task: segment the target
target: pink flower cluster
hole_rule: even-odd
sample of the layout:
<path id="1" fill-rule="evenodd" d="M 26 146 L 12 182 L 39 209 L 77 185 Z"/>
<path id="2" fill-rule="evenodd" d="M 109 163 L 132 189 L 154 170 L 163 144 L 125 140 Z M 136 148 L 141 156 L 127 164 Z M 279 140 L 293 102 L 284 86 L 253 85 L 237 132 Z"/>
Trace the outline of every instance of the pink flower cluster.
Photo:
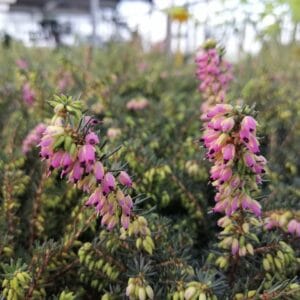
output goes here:
<path id="1" fill-rule="evenodd" d="M 285 213 L 274 212 L 266 218 L 265 218 L 264 222 L 264 226 L 267 230 L 271 230 L 275 228 L 279 228 L 286 232 L 287 232 L 294 235 L 298 237 L 300 237 L 300 222 L 294 218 L 293 214 L 289 211 L 283 212 Z"/>
<path id="2" fill-rule="evenodd" d="M 19 69 L 24 70 L 28 69 L 28 62 L 26 60 L 22 59 L 17 59 L 16 61 L 16 65 L 17 65 Z"/>
<path id="3" fill-rule="evenodd" d="M 203 114 L 201 118 L 205 120 L 205 114 L 213 104 L 217 103 L 224 102 L 228 88 L 229 84 L 233 78 L 231 70 L 231 65 L 226 61 L 223 58 L 218 52 L 217 48 L 212 48 L 208 49 L 202 49 L 196 58 L 197 69 L 196 73 L 198 78 L 201 82 L 199 89 L 201 91 L 205 101 L 201 107 L 201 111 Z"/>
<path id="4" fill-rule="evenodd" d="M 31 87 L 29 83 L 27 82 L 23 85 L 22 90 L 22 96 L 25 103 L 30 106 L 33 104 L 36 98 L 36 95 L 34 91 Z"/>
<path id="5" fill-rule="evenodd" d="M 260 154 L 259 145 L 256 135 L 256 129 L 257 123 L 254 118 L 241 113 L 236 110 L 229 104 L 217 104 L 206 113 L 207 121 L 204 126 L 204 133 L 201 139 L 207 151 L 206 155 L 209 160 L 214 163 L 210 171 L 210 176 L 213 185 L 218 191 L 215 197 L 216 204 L 213 210 L 216 212 L 223 212 L 228 216 L 230 216 L 239 209 L 249 210 L 257 216 L 261 216 L 261 207 L 259 203 L 250 197 L 249 190 L 262 182 L 262 176 L 265 172 L 266 159 Z"/>
<path id="6" fill-rule="evenodd" d="M 293 234 L 297 236 L 298 237 L 300 237 L 300 222 L 296 221 L 298 220 L 292 219 L 288 224 L 288 232 L 291 234 Z"/>
<path id="7" fill-rule="evenodd" d="M 280 228 L 289 233 L 294 235 L 298 237 L 300 237 L 300 222 L 295 219 L 290 220 L 288 224 L 286 229 L 285 226 L 284 226 L 278 221 L 277 220 L 268 218 L 267 222 L 266 220 L 265 228 L 269 230 L 270 230 L 274 228 Z"/>
<path id="8" fill-rule="evenodd" d="M 86 206 L 94 206 L 96 210 L 102 218 L 100 223 L 105 226 L 111 231 L 120 220 L 122 226 L 127 229 L 129 224 L 133 203 L 130 195 L 125 195 L 122 191 L 125 187 L 130 188 L 132 185 L 132 181 L 129 175 L 123 170 L 117 174 L 107 170 L 97 156 L 97 146 L 99 143 L 99 138 L 93 131 L 91 126 L 86 134 L 80 134 L 64 126 L 62 121 L 59 117 L 53 124 L 47 127 L 39 145 L 40 147 L 40 155 L 42 159 L 46 160 L 49 170 L 49 174 L 54 170 L 58 170 L 62 177 L 66 177 L 70 183 L 76 184 L 78 188 L 89 194 L 89 198 L 86 202 Z M 90 118 L 86 118 L 90 123 Z M 57 147 L 61 144 L 65 146 Z"/>
<path id="9" fill-rule="evenodd" d="M 40 142 L 44 132 L 46 128 L 46 125 L 42 123 L 40 123 L 33 129 L 32 129 L 23 141 L 22 146 L 22 150 L 24 154 L 27 154 L 32 148 L 37 146 Z"/>
<path id="10" fill-rule="evenodd" d="M 280 228 L 284 227 L 284 224 L 281 224 L 280 219 L 276 217 L 276 218 L 273 216 L 271 216 L 267 218 L 264 221 L 264 225 L 265 229 L 270 230 L 272 230 L 274 228 Z"/>
<path id="11" fill-rule="evenodd" d="M 114 140 L 116 138 L 121 135 L 121 130 L 118 128 L 109 128 L 107 131 L 107 137 L 112 140 Z"/>
<path id="12" fill-rule="evenodd" d="M 137 66 L 138 71 L 142 73 L 148 70 L 149 68 L 149 64 L 145 62 L 140 62 Z"/>
<path id="13" fill-rule="evenodd" d="M 136 111 L 143 110 L 149 106 L 149 101 L 147 99 L 143 98 L 139 98 L 137 99 L 133 99 L 128 102 L 127 101 L 126 108 L 129 110 Z"/>

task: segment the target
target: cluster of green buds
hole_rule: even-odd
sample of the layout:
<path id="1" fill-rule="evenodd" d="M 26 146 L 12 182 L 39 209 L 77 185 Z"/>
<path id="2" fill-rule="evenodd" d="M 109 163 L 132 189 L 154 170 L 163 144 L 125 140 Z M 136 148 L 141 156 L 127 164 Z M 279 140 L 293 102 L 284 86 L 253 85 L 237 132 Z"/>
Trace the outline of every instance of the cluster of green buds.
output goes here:
<path id="1" fill-rule="evenodd" d="M 2 299 L 11 300 L 21 300 L 25 298 L 26 291 L 28 290 L 31 279 L 30 275 L 22 267 L 20 268 L 15 269 L 13 273 L 10 273 L 12 266 L 6 265 L 7 266 L 3 268 L 9 272 L 9 273 L 6 274 L 5 278 L 2 283 L 2 287 L 3 289 L 1 294 L 4 298 Z"/>
<path id="2" fill-rule="evenodd" d="M 172 173 L 172 171 L 169 165 L 162 165 L 160 166 L 152 167 L 144 173 L 141 185 L 137 187 L 140 192 L 146 194 L 156 201 L 160 206 L 165 207 L 169 204 L 171 200 L 170 196 L 166 190 L 161 191 L 161 187 L 165 181 L 169 178 Z M 155 186 L 157 186 L 160 188 L 155 190 Z M 149 194 L 149 191 L 153 191 L 151 192 Z"/>
<path id="3" fill-rule="evenodd" d="M 14 177 L 19 176 L 17 177 L 22 177 L 24 176 L 24 172 L 21 170 L 24 165 L 25 161 L 26 160 L 22 157 L 23 158 L 19 158 L 8 163 L 4 163 L 4 170 L 7 174 L 8 176 L 12 176 Z M 19 186 L 20 184 L 19 188 L 16 189 L 16 191 L 20 190 L 20 193 L 24 192 L 26 185 L 28 182 L 24 183 L 20 183 Z M 12 174 L 13 173 L 15 174 Z"/>
<path id="4" fill-rule="evenodd" d="M 82 102 L 78 100 L 74 101 L 73 101 L 71 97 L 69 97 L 62 95 L 63 96 L 58 96 L 54 95 L 53 100 L 50 100 L 49 103 L 54 109 L 55 114 L 52 119 L 52 123 L 54 124 L 59 120 L 60 122 L 60 118 L 64 118 L 66 115 L 66 113 L 70 113 L 70 114 L 75 116 L 79 119 L 81 118 L 82 112 Z"/>
<path id="5" fill-rule="evenodd" d="M 196 281 L 194 281 L 187 283 L 186 286 L 184 293 L 184 298 L 182 298 L 182 293 L 179 292 L 178 295 L 174 294 L 173 296 L 173 300 L 201 300 L 217 300 L 217 298 L 214 294 L 209 284 Z"/>
<path id="6" fill-rule="evenodd" d="M 222 255 L 218 257 L 215 261 L 215 265 L 222 269 L 226 270 L 229 266 L 230 260 L 230 256 L 228 255 Z"/>
<path id="7" fill-rule="evenodd" d="M 79 259 L 80 263 L 86 267 L 90 272 L 96 273 L 100 273 L 102 278 L 104 276 L 108 278 L 109 280 L 114 281 L 117 279 L 120 273 L 118 269 L 110 262 L 108 257 L 104 258 L 105 255 L 99 250 L 94 248 L 91 243 L 87 242 L 82 245 L 78 252 Z M 102 287 L 99 280 L 95 279 L 90 283 L 93 288 L 98 288 L 100 291 Z M 85 281 L 84 274 L 83 273 L 80 280 Z"/>
<path id="8" fill-rule="evenodd" d="M 198 173 L 202 171 L 203 171 L 200 167 L 197 161 L 193 160 L 190 160 L 186 161 L 185 165 L 185 169 L 190 176 L 197 176 L 202 175 Z"/>
<path id="9" fill-rule="evenodd" d="M 185 288 L 185 282 L 183 281 L 178 281 L 177 284 L 176 291 L 172 292 L 168 294 L 168 300 L 184 300 Z"/>
<path id="10" fill-rule="evenodd" d="M 260 227 L 260 221 L 252 216 L 245 216 L 245 217 L 238 213 L 234 213 L 231 217 L 225 216 L 218 221 L 218 225 L 223 228 L 223 229 L 219 236 L 221 240 L 218 244 L 220 248 L 225 249 L 230 251 L 232 256 L 246 256 L 247 254 L 254 255 L 254 250 L 253 243 L 258 243 L 259 240 L 255 233 L 255 227 Z M 219 267 L 223 268 L 227 265 L 224 260 L 220 257 L 216 262 Z"/>
<path id="11" fill-rule="evenodd" d="M 255 300 L 259 299 L 263 300 L 268 299 L 281 299 L 298 300 L 300 295 L 300 286 L 298 283 L 294 282 L 290 282 L 289 284 L 281 284 L 273 286 L 270 288 L 266 290 L 262 291 L 260 289 L 256 290 L 249 290 L 243 293 L 239 293 L 235 294 L 234 299 L 235 300 Z"/>
<path id="12" fill-rule="evenodd" d="M 155 181 L 156 180 L 162 181 L 166 179 L 168 175 L 172 173 L 172 172 L 169 166 L 167 165 L 161 165 L 163 166 L 155 167 L 154 167 L 148 170 L 145 174 L 143 178 L 143 181 L 146 183 L 151 183 Z"/>
<path id="13" fill-rule="evenodd" d="M 3 195 L 4 199 L 7 197 L 11 197 L 18 196 L 24 193 L 28 184 L 30 180 L 28 176 L 27 177 L 22 169 L 22 168 L 25 162 L 24 158 L 20 158 L 16 160 L 5 164 L 4 169 Z M 11 186 L 11 188 L 7 187 Z M 8 208 L 11 209 L 11 207 Z"/>
<path id="14" fill-rule="evenodd" d="M 283 241 L 279 241 L 278 245 L 274 249 L 269 251 L 268 253 L 264 255 L 262 262 L 265 273 L 265 278 L 266 280 L 264 284 L 264 288 L 269 288 L 272 284 L 274 276 L 277 280 L 281 281 L 287 278 L 289 278 L 289 274 L 295 272 L 300 265 L 300 259 L 295 256 L 295 253 L 291 246 Z"/>
<path id="15" fill-rule="evenodd" d="M 101 300 L 114 300 L 118 299 L 118 298 L 110 293 L 106 292 L 108 293 L 103 294 L 101 298 Z"/>
<path id="16" fill-rule="evenodd" d="M 250 300 L 259 299 L 257 290 L 250 290 L 245 293 L 239 293 L 235 294 L 234 299 L 235 300 Z"/>
<path id="17" fill-rule="evenodd" d="M 2 239 L 0 242 L 0 252 L 6 256 L 10 257 L 13 253 L 13 240 L 20 231 L 18 227 L 19 219 L 16 213 L 20 205 L 20 201 L 18 201 L 18 196 L 22 195 L 25 191 L 30 179 L 25 173 L 22 169 L 25 159 L 21 158 L 14 161 L 8 163 L 4 165 L 3 169 L 3 179 L 2 190 L 3 200 L 1 204 L 1 210 L 3 211 L 6 218 L 7 230 L 7 237 Z"/>
<path id="18" fill-rule="evenodd" d="M 109 232 L 106 230 L 101 230 L 99 236 L 99 238 L 101 242 L 110 253 L 113 253 L 117 251 L 121 245 L 121 241 L 119 235 L 117 234 L 112 234 L 115 232 Z"/>
<path id="19" fill-rule="evenodd" d="M 73 292 L 68 292 L 64 291 L 60 294 L 59 299 L 60 300 L 74 300 L 75 298 L 75 296 Z"/>
<path id="20" fill-rule="evenodd" d="M 129 298 L 131 300 L 143 300 L 150 299 L 150 300 L 154 299 L 154 293 L 152 288 L 141 274 L 139 277 L 129 278 L 128 283 L 128 285 L 126 289 L 126 294 Z"/>
<path id="21" fill-rule="evenodd" d="M 143 249 L 152 256 L 153 251 L 155 247 L 153 240 L 151 236 L 151 232 L 148 226 L 148 222 L 143 216 L 139 216 L 136 218 L 130 223 L 127 231 L 122 228 L 120 229 L 121 233 L 120 239 L 126 239 L 127 235 L 130 237 L 135 237 L 136 239 L 136 247 L 139 251 Z"/>
<path id="22" fill-rule="evenodd" d="M 12 246 L 8 245 L 4 246 L 3 247 L 1 250 L 1 254 L 2 252 L 3 256 L 10 257 L 12 256 L 14 251 Z"/>

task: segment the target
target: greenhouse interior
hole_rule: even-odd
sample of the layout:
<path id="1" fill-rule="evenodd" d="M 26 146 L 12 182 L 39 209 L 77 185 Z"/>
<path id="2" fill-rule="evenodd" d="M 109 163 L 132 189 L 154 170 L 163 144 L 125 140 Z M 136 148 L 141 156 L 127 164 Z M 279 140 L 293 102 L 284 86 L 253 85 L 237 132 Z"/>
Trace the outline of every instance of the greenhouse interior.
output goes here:
<path id="1" fill-rule="evenodd" d="M 0 0 L 0 300 L 280 300 L 300 300 L 300 0 Z"/>

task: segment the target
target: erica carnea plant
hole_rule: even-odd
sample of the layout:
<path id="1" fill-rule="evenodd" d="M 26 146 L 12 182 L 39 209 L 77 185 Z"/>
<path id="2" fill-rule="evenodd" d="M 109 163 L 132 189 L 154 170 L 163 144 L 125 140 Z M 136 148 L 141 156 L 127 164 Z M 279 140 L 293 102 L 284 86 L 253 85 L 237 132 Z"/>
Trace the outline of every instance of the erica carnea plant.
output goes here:
<path id="1" fill-rule="evenodd" d="M 84 205 L 95 207 L 96 212 L 101 216 L 101 224 L 106 226 L 108 230 L 112 230 L 119 222 L 126 229 L 128 228 L 133 204 L 132 200 L 127 191 L 132 185 L 132 181 L 129 175 L 123 170 L 112 170 L 107 167 L 104 167 L 103 163 L 108 157 L 101 149 L 100 139 L 95 132 L 95 127 L 99 122 L 92 117 L 81 114 L 81 107 L 82 103 L 63 96 L 50 102 L 54 107 L 55 114 L 50 124 L 45 130 L 39 144 L 41 148 L 40 153 L 41 158 L 46 160 L 48 168 L 49 174 L 54 170 L 58 170 L 62 178 L 66 177 L 69 182 L 74 184 L 90 196 Z"/>
<path id="2" fill-rule="evenodd" d="M 289 276 L 287 271 L 283 277 L 278 276 L 274 279 L 275 271 L 283 272 L 284 267 L 288 268 L 297 261 L 292 248 L 283 241 L 275 245 L 270 236 L 266 236 L 263 242 L 258 236 L 262 237 L 264 229 L 263 225 L 261 204 L 254 198 L 258 196 L 259 188 L 263 181 L 263 176 L 266 172 L 267 161 L 261 153 L 259 138 L 256 136 L 258 124 L 254 117 L 255 113 L 253 109 L 245 105 L 231 105 L 224 95 L 227 89 L 230 76 L 226 77 L 226 69 L 224 74 L 218 65 L 222 58 L 212 41 L 208 41 L 196 61 L 199 69 L 198 74 L 201 81 L 200 89 L 204 94 L 204 102 L 202 106 L 203 134 L 201 140 L 206 151 L 206 157 L 213 165 L 210 170 L 211 185 L 216 189 L 214 212 L 226 215 L 218 220 L 218 224 L 222 229 L 219 235 L 218 246 L 224 253 L 216 259 L 215 264 L 227 272 L 230 285 L 238 290 L 241 288 L 235 284 L 238 275 L 248 276 L 243 271 L 247 269 L 247 256 L 259 256 L 262 261 L 264 272 L 249 280 L 249 292 L 236 293 L 235 299 L 263 299 L 276 296 L 297 297 L 298 293 L 298 285 L 293 283 L 279 285 Z M 297 221 L 293 220 L 287 225 L 287 232 L 296 233 L 298 229 Z M 269 229 L 276 225 L 270 216 L 266 224 Z M 209 67 L 214 63 L 213 74 L 220 85 L 216 85 L 215 81 L 211 80 L 212 72 Z M 277 280 L 280 284 L 273 290 L 263 290 L 270 288 Z M 219 79 L 221 75 L 228 79 Z M 257 283 L 258 289 L 253 288 Z M 273 258 L 275 252 L 277 256 Z M 289 291 L 295 289 L 293 293 Z M 260 247 L 261 242 L 264 246 Z"/>

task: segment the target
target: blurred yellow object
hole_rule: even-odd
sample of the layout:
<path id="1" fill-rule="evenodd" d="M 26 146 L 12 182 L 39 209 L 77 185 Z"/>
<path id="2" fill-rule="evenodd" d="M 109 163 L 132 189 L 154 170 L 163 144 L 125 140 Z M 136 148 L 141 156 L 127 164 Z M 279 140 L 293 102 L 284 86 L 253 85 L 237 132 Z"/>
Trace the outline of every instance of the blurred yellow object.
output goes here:
<path id="1" fill-rule="evenodd" d="M 182 66 L 184 61 L 184 59 L 183 55 L 181 51 L 177 51 L 175 55 L 175 65 L 178 67 Z"/>
<path id="2" fill-rule="evenodd" d="M 171 7 L 167 12 L 170 17 L 173 21 L 177 21 L 181 23 L 187 22 L 188 18 L 189 20 L 190 15 L 188 11 L 185 7 Z"/>

